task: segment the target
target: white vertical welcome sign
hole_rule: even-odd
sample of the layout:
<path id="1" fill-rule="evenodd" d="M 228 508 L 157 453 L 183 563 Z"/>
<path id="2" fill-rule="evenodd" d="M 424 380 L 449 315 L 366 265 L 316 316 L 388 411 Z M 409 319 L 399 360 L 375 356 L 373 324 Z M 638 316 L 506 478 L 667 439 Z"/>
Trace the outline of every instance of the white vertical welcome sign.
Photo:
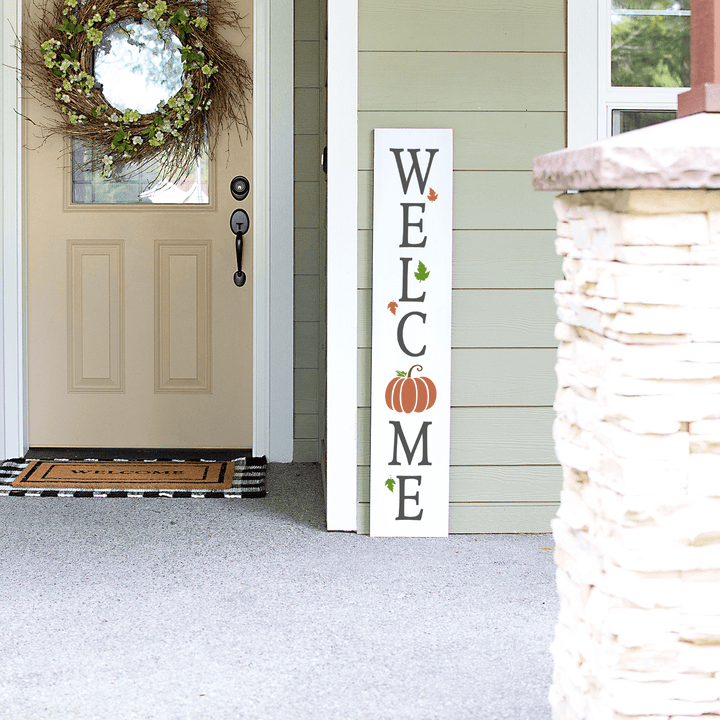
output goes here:
<path id="1" fill-rule="evenodd" d="M 374 137 L 374 187 L 370 518 L 370 535 L 443 537 L 448 535 L 450 422 L 453 149 L 451 129 L 376 129 Z"/>

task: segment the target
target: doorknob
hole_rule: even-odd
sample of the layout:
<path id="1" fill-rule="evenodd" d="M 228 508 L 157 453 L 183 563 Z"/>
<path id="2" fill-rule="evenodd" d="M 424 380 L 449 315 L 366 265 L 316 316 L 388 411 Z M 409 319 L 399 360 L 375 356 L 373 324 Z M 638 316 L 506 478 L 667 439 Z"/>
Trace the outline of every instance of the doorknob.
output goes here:
<path id="1" fill-rule="evenodd" d="M 236 286 L 241 287 L 246 283 L 246 274 L 242 271 L 243 237 L 247 232 L 250 224 L 249 217 L 246 211 L 242 209 L 236 209 L 232 214 L 230 220 L 230 227 L 236 238 L 236 244 L 237 270 L 234 274 L 233 279 Z"/>

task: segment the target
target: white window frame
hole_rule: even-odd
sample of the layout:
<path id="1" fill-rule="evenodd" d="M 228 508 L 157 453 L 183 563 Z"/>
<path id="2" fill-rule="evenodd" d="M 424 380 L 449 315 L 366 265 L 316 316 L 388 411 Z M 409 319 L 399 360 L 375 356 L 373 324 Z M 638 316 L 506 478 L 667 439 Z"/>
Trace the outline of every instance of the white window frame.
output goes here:
<path id="1" fill-rule="evenodd" d="M 568 148 L 578 147 L 611 137 L 612 111 L 616 109 L 645 110 L 677 110 L 677 96 L 689 88 L 610 87 L 610 0 L 568 0 L 568 53 L 567 57 L 568 75 Z"/>

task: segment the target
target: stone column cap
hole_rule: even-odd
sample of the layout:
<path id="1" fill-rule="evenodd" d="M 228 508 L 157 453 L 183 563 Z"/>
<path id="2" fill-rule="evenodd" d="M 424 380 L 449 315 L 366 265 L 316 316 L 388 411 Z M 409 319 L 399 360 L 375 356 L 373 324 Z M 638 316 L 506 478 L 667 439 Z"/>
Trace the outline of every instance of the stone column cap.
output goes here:
<path id="1" fill-rule="evenodd" d="M 700 113 L 628 132 L 580 148 L 566 149 L 536 157 L 534 161 L 533 186 L 535 190 L 592 190 L 650 188 L 661 189 L 684 188 L 720 188 L 720 113 Z"/>

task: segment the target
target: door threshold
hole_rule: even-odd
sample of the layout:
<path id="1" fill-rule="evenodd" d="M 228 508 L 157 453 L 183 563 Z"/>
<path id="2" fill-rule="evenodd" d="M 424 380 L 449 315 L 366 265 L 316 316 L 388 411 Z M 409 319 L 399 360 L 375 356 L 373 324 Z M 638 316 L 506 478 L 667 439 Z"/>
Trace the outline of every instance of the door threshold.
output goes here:
<path id="1" fill-rule="evenodd" d="M 40 460 L 55 460 L 59 459 L 78 460 L 88 459 L 107 460 L 121 459 L 132 460 L 191 460 L 230 461 L 242 457 L 251 457 L 252 453 L 250 449 L 217 448 L 209 449 L 195 448 L 191 449 L 165 448 L 73 448 L 51 447 L 31 447 L 25 457 Z"/>

